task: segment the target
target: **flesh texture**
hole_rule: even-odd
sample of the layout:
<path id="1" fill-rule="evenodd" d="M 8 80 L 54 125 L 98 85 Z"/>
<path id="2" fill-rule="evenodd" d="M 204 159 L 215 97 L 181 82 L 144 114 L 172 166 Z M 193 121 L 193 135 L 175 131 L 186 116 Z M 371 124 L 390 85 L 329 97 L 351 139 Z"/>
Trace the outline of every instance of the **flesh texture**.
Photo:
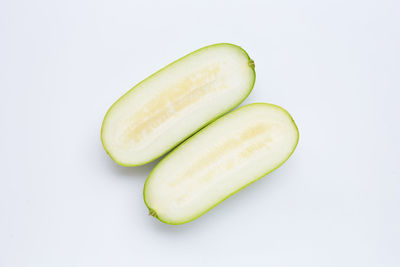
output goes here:
<path id="1" fill-rule="evenodd" d="M 152 215 L 167 223 L 174 224 L 180 224 L 188 222 L 198 217 L 237 191 L 277 168 L 288 159 L 296 147 L 298 140 L 298 130 L 290 115 L 284 109 L 270 104 L 258 103 L 245 106 L 217 120 L 186 141 L 178 147 L 158 164 L 147 179 L 144 190 L 144 199 Z"/>
<path id="2" fill-rule="evenodd" d="M 232 109 L 243 101 L 248 95 L 253 87 L 255 78 L 254 65 L 244 50 L 237 46 L 229 44 L 216 44 L 196 51 L 174 62 L 137 85 L 121 98 L 110 108 L 105 117 L 102 128 L 102 139 L 103 145 L 108 154 L 118 163 L 125 166 L 135 166 L 144 164 L 162 155 L 208 123 Z"/>

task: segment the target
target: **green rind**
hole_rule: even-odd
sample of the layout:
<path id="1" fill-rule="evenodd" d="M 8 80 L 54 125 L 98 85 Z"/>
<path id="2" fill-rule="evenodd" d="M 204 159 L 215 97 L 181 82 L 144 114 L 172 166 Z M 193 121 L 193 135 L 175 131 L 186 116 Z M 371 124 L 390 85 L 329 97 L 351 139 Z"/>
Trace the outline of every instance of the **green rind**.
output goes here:
<path id="1" fill-rule="evenodd" d="M 254 61 L 250 58 L 247 52 L 240 46 L 228 43 L 218 43 L 212 45 L 206 46 L 196 50 L 174 61 L 146 78 L 137 84 L 133 87 L 116 101 L 115 101 L 107 111 L 103 120 L 100 137 L 103 148 L 113 161 L 122 166 L 128 167 L 132 167 L 139 166 L 146 164 L 156 159 L 169 152 L 186 140 L 192 136 L 203 128 L 216 120 L 239 105 L 248 97 L 252 90 L 254 86 L 256 77 Z M 119 103 L 123 98 L 141 84 L 155 76 L 157 74 L 183 59 L 201 50 L 220 45 L 232 46 L 240 50 L 244 53 L 249 60 L 249 65 L 253 73 L 253 78 L 249 87 L 248 93 L 240 100 L 235 104 L 234 104 L 225 111 L 217 114 L 215 118 L 205 123 L 200 126 L 192 133 L 177 142 L 168 149 L 150 160 L 135 164 L 127 164 L 117 161 L 107 149 L 104 143 L 103 136 L 103 131 L 105 123 L 109 113 L 115 105 Z"/>
<path id="2" fill-rule="evenodd" d="M 252 103 L 239 108 L 231 112 L 230 114 L 234 114 L 243 108 L 253 105 L 263 105 L 272 106 L 286 113 L 291 120 L 296 129 L 297 135 L 297 139 L 295 144 L 292 150 L 288 155 L 289 156 L 274 168 L 268 172 L 262 175 L 251 182 L 240 188 L 224 198 L 203 212 L 190 218 L 189 220 L 181 222 L 170 222 L 163 219 L 158 216 L 155 210 L 150 207 L 146 201 L 146 194 L 145 194 L 148 183 L 154 171 L 166 161 L 169 157 L 173 155 L 173 153 L 169 154 L 164 158 L 153 168 L 145 182 L 143 192 L 143 196 L 145 204 L 150 211 L 152 211 L 152 215 L 159 220 L 164 223 L 172 225 L 179 225 L 187 223 L 192 221 L 198 218 L 206 213 L 233 195 L 255 182 L 277 169 L 281 166 L 288 160 L 295 150 L 298 144 L 299 138 L 299 133 L 298 128 L 292 117 L 289 112 L 280 106 L 268 103 Z M 204 128 L 197 132 L 189 139 L 187 139 L 178 146 L 174 151 L 174 152 L 179 150 L 181 146 L 193 139 L 200 133 L 208 128 L 213 126 L 211 123 L 209 126 Z M 217 123 L 216 121 L 212 124 Z"/>

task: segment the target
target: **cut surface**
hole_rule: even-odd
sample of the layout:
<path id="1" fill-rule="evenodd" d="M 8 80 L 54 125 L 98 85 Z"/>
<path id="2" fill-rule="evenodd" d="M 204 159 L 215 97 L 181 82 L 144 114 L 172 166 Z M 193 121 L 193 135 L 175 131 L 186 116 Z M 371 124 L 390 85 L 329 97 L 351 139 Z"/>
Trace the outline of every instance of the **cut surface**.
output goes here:
<path id="1" fill-rule="evenodd" d="M 288 112 L 281 108 L 271 104 L 257 103 L 244 106 L 221 118 L 211 124 L 180 145 L 157 165 L 146 181 L 144 192 L 144 200 L 151 213 L 165 223 L 180 224 L 188 222 L 198 217 L 240 189 L 277 168 L 288 159 L 296 147 L 298 140 L 298 129 Z"/>
<path id="2" fill-rule="evenodd" d="M 254 84 L 255 77 L 254 64 L 245 51 L 237 46 L 229 44 L 216 44 L 198 50 L 174 62 L 137 85 L 115 103 L 108 111 L 103 122 L 101 138 L 104 147 L 108 154 L 118 163 L 125 166 L 135 166 L 144 164 L 162 155 L 212 120 L 222 115 L 242 102 L 249 94 Z"/>

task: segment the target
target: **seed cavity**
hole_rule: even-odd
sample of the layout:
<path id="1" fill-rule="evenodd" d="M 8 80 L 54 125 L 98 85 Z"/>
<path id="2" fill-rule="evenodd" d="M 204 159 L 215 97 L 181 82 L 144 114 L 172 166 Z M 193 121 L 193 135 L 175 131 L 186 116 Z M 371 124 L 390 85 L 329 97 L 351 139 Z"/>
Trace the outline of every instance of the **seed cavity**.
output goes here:
<path id="1" fill-rule="evenodd" d="M 195 192 L 200 192 L 202 188 L 211 184 L 223 173 L 233 171 L 233 169 L 246 159 L 252 157 L 259 151 L 269 149 L 269 146 L 272 141 L 271 130 L 276 125 L 272 124 L 268 125 L 261 123 L 253 126 L 239 133 L 234 137 L 224 141 L 206 153 L 204 154 L 174 179 L 168 183 L 171 188 L 175 188 L 177 193 L 183 191 L 178 189 L 184 186 L 185 190 L 181 194 L 176 196 L 177 204 L 181 205 L 188 202 L 190 197 L 190 199 L 195 198 Z"/>
<path id="2" fill-rule="evenodd" d="M 131 144 L 140 142 L 159 128 L 165 123 L 173 118 L 177 113 L 184 112 L 184 110 L 198 102 L 207 95 L 227 88 L 223 81 L 219 75 L 221 70 L 219 65 L 213 65 L 207 67 L 196 73 L 188 76 L 181 81 L 168 88 L 153 98 L 140 110 L 127 119 L 128 123 L 125 123 L 129 126 L 121 133 L 120 141 L 125 144 Z"/>

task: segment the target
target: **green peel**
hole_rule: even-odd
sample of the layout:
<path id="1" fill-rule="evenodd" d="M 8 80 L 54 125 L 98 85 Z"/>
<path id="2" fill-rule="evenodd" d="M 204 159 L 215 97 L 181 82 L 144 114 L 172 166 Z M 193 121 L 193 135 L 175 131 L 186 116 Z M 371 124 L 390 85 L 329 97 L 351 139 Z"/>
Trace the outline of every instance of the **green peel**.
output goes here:
<path id="1" fill-rule="evenodd" d="M 194 220 L 213 208 L 234 194 L 278 168 L 289 159 L 297 146 L 299 138 L 299 134 L 298 129 L 293 119 L 287 111 L 280 107 L 272 104 L 260 103 L 254 103 L 242 107 L 219 119 L 198 132 L 179 146 L 172 152 L 159 162 L 149 175 L 145 183 L 143 193 L 144 201 L 150 212 L 155 217 L 162 222 L 169 224 L 176 225 L 183 224 Z M 255 166 L 260 169 L 254 172 L 254 177 L 248 177 L 245 184 L 239 184 L 234 190 L 228 189 L 224 194 L 219 197 L 215 197 L 212 193 L 214 191 L 221 191 L 224 187 L 214 187 L 210 185 L 210 188 L 202 191 L 193 183 L 194 186 L 185 188 L 183 185 L 180 189 L 174 189 L 174 183 L 172 181 L 183 172 L 195 161 L 215 146 L 213 139 L 219 141 L 237 137 L 239 135 L 231 134 L 230 136 L 230 131 L 219 131 L 224 134 L 224 138 L 215 138 L 214 134 L 218 128 L 225 128 L 231 130 L 230 120 L 240 129 L 241 125 L 233 121 L 244 114 L 246 112 L 251 112 L 242 118 L 248 118 L 253 109 L 266 110 L 265 116 L 268 116 L 268 109 L 273 114 L 278 114 L 275 119 L 270 119 L 271 125 L 282 123 L 283 134 L 278 136 L 277 141 L 282 135 L 288 140 L 280 142 L 278 146 L 274 148 L 274 142 L 271 141 L 270 148 L 274 151 L 286 151 L 280 154 L 278 159 L 273 160 L 273 164 L 267 164 L 270 159 L 266 156 L 264 161 L 259 161 Z M 192 195 L 186 193 L 188 201 L 182 204 L 176 196 L 183 193 L 193 191 Z M 206 173 L 205 169 L 210 167 L 203 165 L 204 169 L 198 169 L 196 180 L 200 180 L 206 176 L 198 175 L 198 173 Z M 190 179 L 195 180 L 195 178 L 189 176 L 185 176 L 181 183 L 188 183 Z M 229 160 L 232 150 L 220 156 Z M 193 155 L 194 147 L 199 146 L 198 153 L 200 156 Z M 197 200 L 189 200 L 193 196 L 197 195 L 204 196 Z M 248 157 L 246 160 L 251 163 L 242 166 L 251 167 L 252 158 Z M 203 144 L 201 140 L 209 140 L 210 145 Z M 236 178 L 234 173 L 230 176 L 228 175 L 225 181 L 229 181 L 229 177 Z M 278 133 L 282 130 L 277 125 Z M 268 136 L 268 129 L 263 134 Z M 214 200 L 210 202 L 207 195 Z M 260 135 L 253 138 L 264 138 Z M 224 164 L 216 164 L 217 168 Z M 270 132 L 275 130 L 272 126 Z M 268 148 L 265 152 L 268 156 Z M 262 166 L 265 161 L 265 168 Z M 214 185 L 218 185 L 218 180 Z M 239 178 L 237 181 L 242 182 Z"/>
<path id="2" fill-rule="evenodd" d="M 105 151 L 118 164 L 124 166 L 139 166 L 150 162 L 165 154 L 197 131 L 239 105 L 251 92 L 255 82 L 254 62 L 241 47 L 226 43 L 220 43 L 201 48 L 173 62 L 142 81 L 117 100 L 109 109 L 105 115 L 101 129 L 101 141 Z M 139 105 L 144 102 L 151 106 L 151 101 L 163 101 L 162 94 L 176 88 L 173 82 L 170 89 L 162 87 L 172 80 L 182 87 L 181 93 L 177 93 L 177 98 L 170 96 L 168 101 L 174 101 L 178 109 L 183 105 L 179 101 L 186 89 L 194 88 L 192 94 L 200 99 L 196 104 L 184 104 L 181 112 L 170 114 L 167 119 L 163 118 L 166 113 L 154 103 L 154 111 L 150 113 L 151 119 L 156 123 L 156 127 L 151 126 L 144 126 L 143 130 L 138 129 L 131 135 L 123 133 L 129 131 L 129 127 L 139 127 L 135 120 L 141 120 L 140 113 L 146 111 L 146 105 L 141 109 L 134 110 Z M 204 104 L 211 99 L 203 98 L 201 90 L 205 86 L 212 86 L 207 83 L 207 79 L 215 79 L 219 81 L 228 81 L 228 86 L 221 83 L 220 88 L 225 88 L 225 96 L 220 96 L 221 100 L 218 104 L 210 107 Z M 188 79 L 194 79 L 196 72 L 191 75 L 183 74 L 187 70 L 195 69 L 202 63 L 210 74 L 187 84 Z M 247 70 L 244 66 L 242 73 L 236 69 L 230 73 L 226 69 L 241 60 L 246 63 Z M 246 82 L 239 88 L 234 88 L 229 83 L 230 79 L 235 79 L 239 77 Z M 188 126 L 177 123 L 169 123 L 179 114 L 184 114 L 179 120 L 193 123 Z M 213 63 L 215 60 L 214 69 L 207 69 L 207 62 Z M 231 99 L 227 102 L 222 99 L 237 94 L 237 97 Z M 222 62 L 235 58 L 238 60 L 227 64 Z M 228 75 L 218 77 L 220 69 Z M 196 116 L 201 119 L 194 119 L 196 114 L 204 114 L 208 112 L 205 116 Z M 152 131 L 158 135 L 151 136 L 147 131 Z M 159 117 L 154 116 L 159 111 Z M 189 109 L 196 110 L 195 114 Z M 207 90 L 213 92 L 211 87 Z M 141 124 L 146 125 L 146 120 Z M 233 56 L 228 56 L 229 52 Z M 114 129 L 123 129 L 119 131 Z"/>

